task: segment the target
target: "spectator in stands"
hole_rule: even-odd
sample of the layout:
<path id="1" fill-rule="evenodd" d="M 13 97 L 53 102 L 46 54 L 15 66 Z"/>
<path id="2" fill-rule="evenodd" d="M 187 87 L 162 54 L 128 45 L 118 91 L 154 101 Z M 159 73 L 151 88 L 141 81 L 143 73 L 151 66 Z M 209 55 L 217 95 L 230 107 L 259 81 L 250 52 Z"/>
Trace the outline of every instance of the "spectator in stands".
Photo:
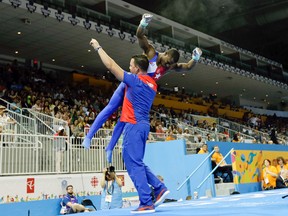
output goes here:
<path id="1" fill-rule="evenodd" d="M 199 134 L 195 136 L 194 139 L 195 143 L 199 143 L 200 144 L 205 143 L 205 139 L 203 138 L 201 134 Z"/>
<path id="2" fill-rule="evenodd" d="M 71 132 L 73 137 L 77 138 L 80 137 L 84 137 L 84 127 L 83 129 L 81 122 L 80 125 L 78 120 L 75 120 L 73 125 L 70 125 Z"/>
<path id="3" fill-rule="evenodd" d="M 216 133 L 217 133 L 217 124 L 214 122 L 211 127 L 210 130 Z"/>
<path id="4" fill-rule="evenodd" d="M 15 120 L 11 119 L 6 113 L 7 111 L 5 106 L 1 105 L 0 106 L 0 133 L 5 133 L 3 132 L 12 133 L 15 131 L 13 129 L 8 126 L 16 123 Z"/>
<path id="5" fill-rule="evenodd" d="M 209 153 L 207 144 L 205 143 L 204 143 L 198 152 L 198 154 L 202 154 Z"/>
<path id="6" fill-rule="evenodd" d="M 66 208 L 63 213 L 65 212 L 65 214 L 72 214 L 82 212 L 89 212 L 89 209 L 84 207 L 84 206 L 78 203 L 78 200 L 73 191 L 73 187 L 72 185 L 68 185 L 66 188 L 67 193 L 64 197 L 62 202 L 64 207 L 66 207 Z"/>
<path id="7" fill-rule="evenodd" d="M 232 142 L 239 142 L 237 143 L 241 142 L 240 134 L 239 133 L 235 133 L 233 136 L 233 138 Z"/>
<path id="8" fill-rule="evenodd" d="M 156 133 L 156 119 L 152 118 L 150 121 L 150 132 L 155 133 Z"/>
<path id="9" fill-rule="evenodd" d="M 215 162 L 213 163 L 212 164 L 212 168 L 216 166 L 214 165 L 219 165 L 219 166 L 215 171 L 215 173 L 219 173 L 218 176 L 220 176 L 222 178 L 224 177 L 225 179 L 227 178 L 223 175 L 226 174 L 229 176 L 229 180 L 227 181 L 233 182 L 232 166 L 231 164 L 227 164 L 225 160 L 222 161 L 223 157 L 224 158 L 220 151 L 219 147 L 217 146 L 218 145 L 214 146 L 214 151 L 215 151 L 211 158 L 212 162 Z M 220 163 L 221 161 L 221 165 Z"/>
<path id="10" fill-rule="evenodd" d="M 35 101 L 37 102 L 33 105 L 31 109 L 34 111 L 40 112 L 44 109 L 43 108 L 41 105 L 41 100 L 39 99 Z"/>
<path id="11" fill-rule="evenodd" d="M 110 168 L 104 168 L 103 171 L 103 176 L 101 180 L 100 184 L 103 189 L 102 193 L 101 194 L 101 209 L 105 209 L 122 208 L 123 203 L 122 200 L 122 192 L 121 188 L 122 186 L 122 182 L 120 178 L 118 178 L 115 172 L 115 168 L 112 166 L 108 167 Z"/>
<path id="12" fill-rule="evenodd" d="M 174 135 L 172 130 L 170 130 L 168 131 L 168 135 L 165 140 L 166 141 L 171 141 L 176 139 Z"/>
<path id="13" fill-rule="evenodd" d="M 271 161 L 269 159 L 265 159 L 263 162 L 264 167 L 262 171 L 262 189 L 265 190 L 270 190 L 275 188 L 276 186 L 276 179 L 278 175 L 277 174 L 277 169 L 273 166 L 271 165 Z"/>
<path id="14" fill-rule="evenodd" d="M 277 157 L 276 161 L 277 159 L 277 165 L 276 167 L 278 175 L 279 173 L 280 175 L 281 171 L 286 170 L 288 170 L 288 166 L 285 161 L 283 157 L 279 156 L 281 157 Z"/>
<path id="15" fill-rule="evenodd" d="M 282 170 L 280 174 L 276 179 L 276 189 L 284 188 L 288 188 L 288 170 Z"/>
<path id="16" fill-rule="evenodd" d="M 55 157 L 56 163 L 55 161 L 56 167 L 56 172 L 59 173 L 63 170 L 61 168 L 63 165 L 63 157 L 64 152 L 67 148 L 66 139 L 64 136 L 66 136 L 65 130 L 63 126 L 60 126 L 56 134 L 54 134 L 54 141 L 55 143 L 54 148 L 56 152 Z"/>
<path id="17" fill-rule="evenodd" d="M 250 126 L 254 128 L 254 127 L 258 127 L 260 125 L 260 121 L 262 121 L 255 115 L 254 115 L 249 119 L 248 123 L 249 121 Z"/>
<path id="18" fill-rule="evenodd" d="M 270 138 L 274 145 L 275 144 L 279 144 L 277 137 L 277 132 L 274 127 L 273 129 L 272 127 L 270 134 Z"/>

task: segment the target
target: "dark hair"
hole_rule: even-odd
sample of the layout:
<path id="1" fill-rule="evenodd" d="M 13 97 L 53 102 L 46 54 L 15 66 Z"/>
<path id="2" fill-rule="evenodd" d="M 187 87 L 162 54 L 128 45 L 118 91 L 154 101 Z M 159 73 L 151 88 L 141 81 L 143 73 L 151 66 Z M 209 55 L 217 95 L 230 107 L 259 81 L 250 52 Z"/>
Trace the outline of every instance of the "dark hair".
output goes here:
<path id="1" fill-rule="evenodd" d="M 69 187 L 73 187 L 72 188 L 74 187 L 72 185 L 68 185 L 66 188 L 67 191 Z"/>
<path id="2" fill-rule="evenodd" d="M 107 170 L 110 172 L 115 172 L 115 167 L 114 166 L 110 166 Z"/>
<path id="3" fill-rule="evenodd" d="M 174 63 L 177 63 L 179 59 L 180 55 L 178 51 L 174 48 L 170 49 L 167 51 L 167 54 L 171 56 L 173 60 Z"/>
<path id="4" fill-rule="evenodd" d="M 286 165 L 286 162 L 283 157 L 279 156 L 280 157 L 277 157 L 276 161 L 277 159 L 277 164 L 281 159 L 284 165 L 285 163 Z"/>
<path id="5" fill-rule="evenodd" d="M 114 173 L 115 171 L 115 167 L 113 166 L 109 166 L 111 167 L 108 167 L 105 173 L 105 180 L 108 181 L 108 178 L 106 177 L 110 177 L 110 173 Z"/>
<path id="6" fill-rule="evenodd" d="M 149 61 L 146 55 L 140 54 L 141 55 L 136 55 L 132 56 L 132 60 L 133 58 L 136 66 L 137 66 L 143 71 L 147 72 L 149 64 Z"/>

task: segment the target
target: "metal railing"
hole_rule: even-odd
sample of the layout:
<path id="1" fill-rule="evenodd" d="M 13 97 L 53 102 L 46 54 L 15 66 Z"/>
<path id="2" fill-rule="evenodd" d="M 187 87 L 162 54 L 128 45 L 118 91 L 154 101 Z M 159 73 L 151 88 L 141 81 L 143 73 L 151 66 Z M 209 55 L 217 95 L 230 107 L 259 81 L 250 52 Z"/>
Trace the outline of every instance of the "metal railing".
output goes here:
<path id="1" fill-rule="evenodd" d="M 208 160 L 206 159 L 210 159 L 211 155 L 214 154 L 215 150 L 214 150 L 208 155 L 207 155 L 205 159 L 196 167 L 194 171 L 192 171 L 192 172 L 183 182 L 177 189 L 178 192 L 188 180 L 194 175 L 197 171 L 205 162 L 206 161 Z"/>
<path id="2" fill-rule="evenodd" d="M 227 156 L 231 154 L 231 153 L 234 149 L 232 148 L 222 159 L 215 167 L 203 180 L 196 188 L 194 191 L 194 194 L 198 194 L 198 192 L 201 187 L 206 181 L 214 172 L 221 164 L 227 157 Z M 232 180 L 233 182 L 233 179 Z"/>
<path id="3" fill-rule="evenodd" d="M 70 133 L 70 130 L 67 121 L 50 116 L 43 113 L 38 112 L 31 109 L 27 109 L 25 108 L 21 111 L 27 113 L 28 116 L 36 120 L 37 128 L 37 134 L 50 135 L 55 134 L 59 127 L 62 126 L 64 127 L 67 135 L 71 134 Z"/>
<path id="4" fill-rule="evenodd" d="M 90 150 L 84 149 L 81 145 L 83 138 L 69 138 L 66 136 L 40 135 L 24 134 L 2 133 L 0 135 L 0 175 L 16 175 L 39 174 L 65 173 L 94 172 L 102 172 L 103 168 L 108 166 L 106 159 L 105 147 L 107 146 L 109 139 L 103 138 L 93 138 L 92 141 Z M 120 145 L 117 144 L 113 152 L 113 166 L 119 171 L 126 170 L 122 159 L 122 149 Z"/>

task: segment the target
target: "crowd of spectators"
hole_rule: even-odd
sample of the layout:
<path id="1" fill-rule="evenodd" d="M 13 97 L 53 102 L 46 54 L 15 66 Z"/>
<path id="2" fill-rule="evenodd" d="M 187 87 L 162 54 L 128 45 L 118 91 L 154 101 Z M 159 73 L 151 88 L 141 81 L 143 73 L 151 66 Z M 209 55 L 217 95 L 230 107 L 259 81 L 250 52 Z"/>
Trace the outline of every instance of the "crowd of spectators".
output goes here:
<path id="1" fill-rule="evenodd" d="M 67 76 L 65 72 L 46 72 L 36 67 L 30 66 L 20 66 L 16 60 L 9 64 L 0 66 L 0 97 L 12 104 L 11 109 L 16 112 L 20 112 L 20 108 L 29 108 L 38 112 L 64 120 L 68 123 L 70 130 L 70 136 L 77 137 L 84 137 L 97 115 L 107 104 L 111 95 L 118 85 L 114 83 L 108 91 L 96 87 L 74 82 Z M 210 104 L 207 113 L 202 113 L 191 109 L 185 110 L 177 110 L 160 105 L 153 107 L 151 115 L 151 132 L 159 134 L 156 137 L 170 140 L 190 137 L 189 141 L 196 143 L 204 143 L 207 141 L 225 141 L 242 142 L 241 134 L 246 134 L 255 138 L 252 142 L 263 143 L 283 143 L 283 139 L 276 139 L 288 136 L 288 129 L 284 126 L 288 125 L 288 120 L 284 118 L 279 118 L 275 116 L 270 116 L 264 117 L 255 115 L 249 111 L 245 112 L 242 119 L 230 119 L 231 121 L 247 126 L 236 134 L 229 134 L 229 125 L 225 129 L 225 124 L 220 131 L 217 127 L 216 122 L 212 123 L 205 120 L 194 120 L 192 115 L 198 115 L 214 117 L 227 117 L 218 115 L 218 108 L 226 106 L 218 99 L 212 95 L 207 96 L 191 95 L 183 93 L 182 95 L 176 95 L 180 101 L 186 102 L 193 101 L 192 98 L 199 104 Z M 106 129 L 113 129 L 120 114 L 117 110 L 102 127 Z M 272 134 L 269 138 L 261 136 L 259 131 Z M 240 107 L 232 106 L 228 106 L 234 110 L 240 110 Z M 151 140 L 156 136 L 150 136 Z"/>

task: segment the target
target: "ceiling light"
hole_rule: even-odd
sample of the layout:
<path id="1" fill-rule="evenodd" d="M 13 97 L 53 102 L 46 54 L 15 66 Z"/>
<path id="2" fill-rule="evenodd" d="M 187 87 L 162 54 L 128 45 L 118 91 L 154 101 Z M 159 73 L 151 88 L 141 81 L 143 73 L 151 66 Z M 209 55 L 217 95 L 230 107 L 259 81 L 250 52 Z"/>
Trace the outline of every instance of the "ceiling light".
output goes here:
<path id="1" fill-rule="evenodd" d="M 96 31 L 99 33 L 101 33 L 103 29 L 103 28 L 100 23 L 100 22 L 99 20 L 95 26 Z"/>
<path id="2" fill-rule="evenodd" d="M 15 54 L 18 54 L 20 52 L 16 51 L 15 50 Z"/>
<path id="3" fill-rule="evenodd" d="M 16 33 L 19 35 L 23 34 L 19 31 L 19 32 Z"/>
<path id="4" fill-rule="evenodd" d="M 83 24 L 86 30 L 89 30 L 90 29 L 92 25 L 89 21 L 88 19 L 87 19 L 83 21 Z"/>
<path id="5" fill-rule="evenodd" d="M 216 82 L 216 85 L 218 85 L 218 82 Z"/>
<path id="6" fill-rule="evenodd" d="M 82 68 L 84 68 L 84 65 L 81 65 Z"/>
<path id="7" fill-rule="evenodd" d="M 110 37 L 114 37 L 113 36 L 115 32 L 112 28 L 112 26 L 109 26 L 109 29 L 106 29 L 106 31 Z"/>
<path id="8" fill-rule="evenodd" d="M 12 1 L 10 0 L 11 6 L 15 8 L 19 7 L 21 5 L 21 1 Z"/>
<path id="9" fill-rule="evenodd" d="M 55 62 L 55 59 L 52 59 L 53 62 Z"/>
<path id="10" fill-rule="evenodd" d="M 61 10 L 57 10 L 59 11 L 55 12 L 55 15 L 58 21 L 61 22 L 64 18 L 64 13 L 63 15 Z"/>
<path id="11" fill-rule="evenodd" d="M 33 4 L 33 1 L 28 1 L 30 2 L 26 3 L 26 7 L 29 12 L 32 13 L 36 11 L 37 6 Z"/>
<path id="12" fill-rule="evenodd" d="M 68 17 L 68 19 L 73 26 L 77 25 L 80 21 L 81 20 L 77 19 L 75 14 L 74 14 L 70 17 Z"/>
<path id="13" fill-rule="evenodd" d="M 89 52 L 91 52 L 90 48 L 88 51 Z"/>
<path id="14" fill-rule="evenodd" d="M 118 34 L 119 38 L 122 40 L 124 40 L 126 35 L 124 33 L 122 29 L 121 29 L 119 33 Z"/>
<path id="15" fill-rule="evenodd" d="M 266 97 L 268 97 L 268 94 L 266 94 Z"/>
<path id="16" fill-rule="evenodd" d="M 42 8 L 41 7 L 41 11 L 44 17 L 47 18 L 49 15 L 50 17 L 51 11 L 51 9 L 50 11 L 47 5 L 43 5 L 45 6 Z"/>

